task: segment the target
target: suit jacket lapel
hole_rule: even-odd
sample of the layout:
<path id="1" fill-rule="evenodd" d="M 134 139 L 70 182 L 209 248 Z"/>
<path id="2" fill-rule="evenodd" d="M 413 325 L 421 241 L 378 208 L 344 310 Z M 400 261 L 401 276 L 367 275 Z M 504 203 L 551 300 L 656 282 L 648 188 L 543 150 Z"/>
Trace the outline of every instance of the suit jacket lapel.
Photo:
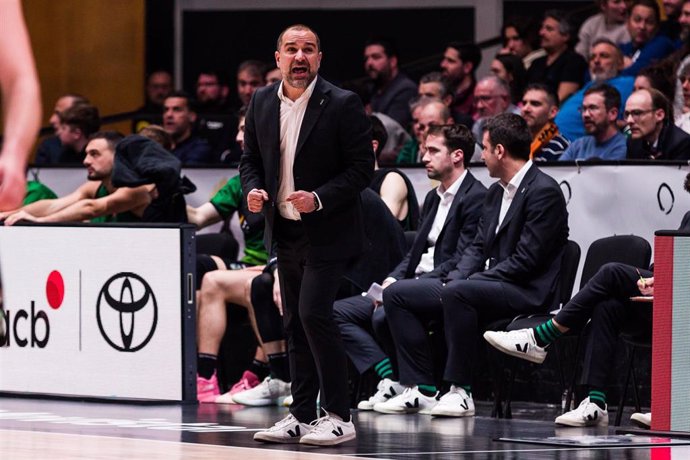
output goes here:
<path id="1" fill-rule="evenodd" d="M 277 177 L 280 165 L 279 166 L 280 158 L 280 100 L 277 95 L 277 93 L 274 93 L 266 106 L 261 118 L 269 130 L 269 135 L 268 139 L 270 142 L 268 150 L 271 153 L 270 162 L 274 170 L 269 172 L 269 177 Z"/>
<path id="2" fill-rule="evenodd" d="M 309 100 L 301 127 L 295 154 L 297 156 L 300 152 L 311 131 L 314 127 L 322 112 L 329 102 L 328 90 L 324 90 L 321 78 L 319 78 L 316 83 L 314 90 Z"/>
<path id="3" fill-rule="evenodd" d="M 522 201 L 524 200 L 525 194 L 536 174 L 537 170 L 536 166 L 532 165 L 523 178 L 517 191 L 501 224 L 501 225 L 496 234 L 500 233 L 507 225 L 513 217 L 518 209 L 522 206 Z"/>
<path id="4" fill-rule="evenodd" d="M 459 188 L 455 195 L 441 231 L 438 237 L 438 240 L 441 240 L 444 233 L 449 223 L 453 218 L 456 212 L 457 208 L 463 200 L 469 189 L 474 181 L 474 177 L 469 174 L 468 172 Z"/>
<path id="5" fill-rule="evenodd" d="M 426 247 L 428 236 L 436 216 L 440 199 L 435 192 L 429 205 L 429 211 L 417 232 L 417 234 L 410 252 L 410 258 L 406 273 L 406 277 L 411 277 L 414 273 L 414 271 L 419 262 L 420 258 Z"/>
<path id="6" fill-rule="evenodd" d="M 500 185 L 496 184 L 495 186 L 498 190 L 494 193 L 499 193 L 499 200 L 490 200 L 491 206 L 484 214 L 483 217 L 488 219 L 488 223 L 485 223 L 485 239 L 484 248 L 485 252 L 491 247 L 496 236 L 496 228 L 498 224 L 498 218 L 500 213 L 500 209 L 503 189 Z"/>

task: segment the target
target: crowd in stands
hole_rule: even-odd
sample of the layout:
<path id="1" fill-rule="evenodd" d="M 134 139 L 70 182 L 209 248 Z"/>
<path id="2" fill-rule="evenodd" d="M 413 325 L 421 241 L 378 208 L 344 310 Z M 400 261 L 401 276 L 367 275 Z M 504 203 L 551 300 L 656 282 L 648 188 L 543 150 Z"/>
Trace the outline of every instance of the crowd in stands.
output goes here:
<path id="1" fill-rule="evenodd" d="M 668 145 L 684 144 L 690 129 L 690 2 L 679 0 L 663 1 L 663 15 L 656 0 L 596 0 L 598 12 L 578 25 L 579 14 L 551 9 L 540 18 L 513 17 L 506 20 L 502 29 L 503 48 L 491 59 L 488 74 L 478 74 L 483 52 L 473 43 L 450 42 L 443 50 L 428 50 L 440 54 L 438 69 L 413 80 L 406 74 L 395 41 L 383 37 L 369 38 L 362 46 L 364 78 L 343 84 L 360 95 L 369 113 L 381 119 L 389 138 L 379 162 L 383 165 L 405 165 L 421 163 L 419 147 L 428 115 L 421 119 L 426 98 L 436 99 L 448 108 L 453 121 L 468 126 L 479 140 L 485 120 L 501 112 L 519 113 L 527 120 L 533 135 L 532 158 L 537 161 L 653 159 L 687 159 L 690 155 L 686 149 L 667 149 Z M 146 100 L 133 119 L 133 133 L 150 123 L 161 125 L 173 136 L 173 153 L 186 165 L 238 164 L 241 153 L 236 137 L 239 110 L 247 106 L 255 89 L 280 80 L 279 70 L 260 60 L 245 60 L 234 71 L 235 95 L 231 94 L 229 73 L 216 69 L 199 69 L 193 91 L 175 90 L 171 74 L 164 70 L 153 71 L 145 84 Z M 50 122 L 57 136 L 46 139 L 39 147 L 34 160 L 35 164 L 79 163 L 88 136 L 99 129 L 98 110 L 79 94 L 65 94 L 57 100 Z M 593 86 L 610 85 L 598 92 L 606 95 L 606 118 L 614 115 L 610 102 L 618 100 L 614 133 L 611 123 L 603 136 L 603 113 L 597 104 L 584 104 L 585 93 Z M 663 99 L 649 95 L 652 102 L 636 109 L 625 110 L 632 92 L 641 89 L 659 91 Z M 535 84 L 543 85 L 541 90 L 547 97 L 548 116 L 535 108 Z M 435 123 L 447 123 L 445 113 L 430 120 Z M 587 136 L 595 136 L 588 141 L 578 141 L 566 156 L 568 146 Z M 654 124 L 658 120 L 652 132 L 638 126 Z M 479 146 L 472 160 L 479 161 Z"/>

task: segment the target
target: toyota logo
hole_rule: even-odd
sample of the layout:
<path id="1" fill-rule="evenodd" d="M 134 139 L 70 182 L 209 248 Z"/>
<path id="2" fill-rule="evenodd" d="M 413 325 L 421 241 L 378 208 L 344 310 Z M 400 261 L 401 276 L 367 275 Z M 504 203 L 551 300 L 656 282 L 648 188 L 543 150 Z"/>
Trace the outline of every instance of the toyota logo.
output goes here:
<path id="1" fill-rule="evenodd" d="M 151 339 L 156 329 L 158 312 L 156 299 L 150 286 L 143 278 L 136 274 L 129 272 L 123 272 L 115 275 L 106 282 L 99 293 L 96 308 L 98 325 L 101 333 L 108 344 L 117 350 L 125 352 L 135 352 L 144 347 Z"/>

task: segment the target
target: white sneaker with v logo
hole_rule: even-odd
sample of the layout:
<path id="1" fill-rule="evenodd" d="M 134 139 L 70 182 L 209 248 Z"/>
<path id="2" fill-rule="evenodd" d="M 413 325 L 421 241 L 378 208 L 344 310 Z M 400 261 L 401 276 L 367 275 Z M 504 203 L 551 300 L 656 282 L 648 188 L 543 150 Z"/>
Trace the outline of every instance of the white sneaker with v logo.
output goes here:
<path id="1" fill-rule="evenodd" d="M 402 414 L 413 413 L 430 414 L 432 409 L 436 406 L 438 393 L 434 396 L 427 396 L 421 393 L 416 386 L 411 388 L 406 388 L 403 393 L 384 402 L 379 402 L 374 405 L 374 410 L 377 412 L 391 414 Z"/>
<path id="2" fill-rule="evenodd" d="M 356 432 L 351 416 L 349 421 L 343 421 L 340 417 L 322 410 L 326 415 L 312 422 L 310 432 L 301 438 L 300 444 L 304 444 L 320 446 L 331 446 L 340 444 L 356 438 Z"/>
<path id="3" fill-rule="evenodd" d="M 560 416 L 555 419 L 555 423 L 561 425 L 580 427 L 595 426 L 607 426 L 609 420 L 606 408 L 602 409 L 596 404 L 591 402 L 589 397 L 586 397 L 577 408 Z"/>
<path id="4" fill-rule="evenodd" d="M 461 417 L 471 416 L 475 415 L 475 406 L 472 397 L 461 387 L 451 385 L 450 390 L 440 398 L 439 403 L 431 410 L 431 416 Z"/>
<path id="5" fill-rule="evenodd" d="M 311 425 L 299 422 L 291 413 L 288 416 L 281 420 L 271 427 L 266 430 L 256 432 L 253 438 L 254 440 L 259 441 L 277 443 L 299 443 L 302 438 L 311 431 L 312 427 Z"/>

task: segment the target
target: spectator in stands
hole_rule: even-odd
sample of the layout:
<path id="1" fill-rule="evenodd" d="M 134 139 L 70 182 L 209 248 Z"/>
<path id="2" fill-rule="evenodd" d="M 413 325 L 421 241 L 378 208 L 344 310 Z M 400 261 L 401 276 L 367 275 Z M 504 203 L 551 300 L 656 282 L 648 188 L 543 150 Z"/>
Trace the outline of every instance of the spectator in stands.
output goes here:
<path id="1" fill-rule="evenodd" d="M 690 62 L 690 0 L 683 0 L 681 5 L 680 14 L 678 20 L 680 27 L 680 41 L 682 44 L 678 50 L 663 61 L 674 69 L 670 72 L 675 75 L 675 79 L 673 101 L 673 105 L 676 121 L 685 111 L 685 102 L 681 80 L 681 72 Z"/>
<path id="2" fill-rule="evenodd" d="M 68 93 L 59 97 L 55 104 L 53 112 L 49 118 L 49 122 L 54 129 L 55 135 L 47 138 L 38 146 L 35 158 L 34 163 L 38 165 L 53 164 L 80 163 L 82 159 L 81 152 L 68 147 L 63 147 L 57 134 L 60 124 L 60 115 L 69 108 L 78 103 L 90 103 L 85 97 L 75 93 Z"/>
<path id="3" fill-rule="evenodd" d="M 680 27 L 680 33 L 679 37 L 682 42 L 686 43 L 690 36 L 690 0 L 684 0 L 682 3 L 680 13 L 678 20 Z"/>
<path id="4" fill-rule="evenodd" d="M 428 283 L 442 279 L 455 264 L 457 258 L 473 239 L 479 218 L 486 189 L 466 168 L 475 142 L 469 130 L 463 125 L 433 126 L 428 132 L 423 159 L 429 177 L 440 181 L 440 186 L 428 193 L 423 207 L 420 228 L 406 256 L 382 283 L 384 293 L 393 286 L 402 286 L 424 294 Z M 380 379 L 377 394 L 357 405 L 360 410 L 372 410 L 375 404 L 402 393 L 404 388 L 398 383 L 390 358 L 395 352 L 385 321 L 384 311 L 380 302 L 366 297 L 357 296 L 337 301 L 334 306 L 334 317 L 339 326 L 348 354 L 360 374 L 372 368 Z"/>
<path id="5" fill-rule="evenodd" d="M 602 38 L 594 41 L 590 54 L 589 69 L 591 80 L 580 90 L 575 93 L 567 100 L 562 103 L 555 121 L 561 132 L 572 142 L 586 134 L 579 109 L 582 105 L 585 91 L 595 83 L 605 83 L 617 89 L 621 96 L 621 101 L 624 102 L 633 90 L 634 77 L 620 75 L 623 65 L 623 57 L 619 48 L 609 39 Z M 618 114 L 622 116 L 624 107 L 620 106 Z"/>
<path id="6" fill-rule="evenodd" d="M 237 75 L 237 93 L 241 103 L 242 107 L 247 107 L 252 96 L 258 87 L 265 86 L 266 82 L 264 78 L 265 68 L 266 67 L 264 63 L 256 60 L 245 60 L 238 66 Z"/>
<path id="7" fill-rule="evenodd" d="M 489 76 L 480 80 L 475 87 L 474 95 L 475 107 L 475 112 L 474 117 L 476 120 L 471 131 L 477 140 L 481 137 L 486 121 L 496 115 L 503 113 L 519 113 L 519 109 L 511 103 L 510 88 L 508 84 L 503 80 L 495 76 Z"/>
<path id="8" fill-rule="evenodd" d="M 146 80 L 145 91 L 145 104 L 136 110 L 137 114 L 132 118 L 132 132 L 138 132 L 143 128 L 150 124 L 162 124 L 162 113 L 164 100 L 173 90 L 173 77 L 167 70 L 157 70 L 148 75 Z"/>
<path id="9" fill-rule="evenodd" d="M 57 131 L 57 135 L 64 150 L 71 150 L 76 152 L 75 158 L 82 160 L 84 159 L 85 148 L 89 141 L 90 136 L 100 128 L 100 119 L 98 110 L 95 106 L 85 103 L 76 103 L 60 114 L 60 123 Z"/>
<path id="10" fill-rule="evenodd" d="M 204 69 L 198 75 L 196 85 L 196 99 L 198 112 L 209 113 L 225 113 L 228 109 L 227 105 L 229 90 L 227 79 L 223 72 L 213 69 Z"/>
<path id="11" fill-rule="evenodd" d="M 530 148 L 530 159 L 537 161 L 556 161 L 569 145 L 569 141 L 560 134 L 558 127 L 553 121 L 558 111 L 558 99 L 553 89 L 546 85 L 536 83 L 528 86 L 522 99 L 522 117 L 526 122 L 532 137 L 532 142 Z"/>
<path id="12" fill-rule="evenodd" d="M 197 118 L 197 115 L 191 104 L 191 98 L 185 93 L 176 91 L 166 98 L 164 102 L 163 125 L 164 129 L 173 137 L 174 147 L 172 151 L 184 165 L 197 164 L 207 164 L 211 162 L 211 149 L 207 141 L 193 134 L 193 128 Z"/>
<path id="13" fill-rule="evenodd" d="M 675 48 L 674 43 L 667 37 L 658 33 L 660 17 L 659 6 L 655 0 L 634 0 L 631 7 L 627 25 L 632 41 L 619 45 L 624 55 L 624 66 L 623 75 L 635 76 L 643 68 L 671 54 Z"/>
<path id="14" fill-rule="evenodd" d="M 112 131 L 94 133 L 88 142 L 83 163 L 87 171 L 87 182 L 79 187 L 73 192 L 63 197 L 51 200 L 40 200 L 14 211 L 0 213 L 0 220 L 4 220 L 5 225 L 12 225 L 18 221 L 53 222 L 78 222 L 82 221 L 101 222 L 135 222 L 140 220 L 146 208 L 151 201 L 151 193 L 153 186 L 146 185 L 134 188 L 115 188 L 111 181 L 116 144 L 124 137 L 120 134 Z"/>
<path id="15" fill-rule="evenodd" d="M 453 90 L 454 97 L 451 109 L 454 117 L 459 116 L 472 114 L 474 102 L 474 91 L 476 83 L 476 71 L 481 61 L 481 50 L 474 43 L 464 44 L 456 42 L 451 42 L 446 47 L 440 66 L 443 75 L 448 81 Z"/>
<path id="16" fill-rule="evenodd" d="M 684 104 L 680 113 L 676 113 L 676 118 L 675 122 L 676 126 L 688 133 L 690 133 L 690 60 L 681 66 L 678 71 L 678 76 L 677 85 L 681 88 Z"/>
<path id="17" fill-rule="evenodd" d="M 581 109 L 582 119 L 587 135 L 574 141 L 560 158 L 561 161 L 585 160 L 599 159 L 604 160 L 621 160 L 626 158 L 626 137 L 619 132 L 617 125 L 619 107 L 621 102 L 619 92 L 613 87 L 605 83 L 598 83 L 586 89 Z"/>
<path id="18" fill-rule="evenodd" d="M 626 102 L 624 117 L 630 131 L 630 137 L 627 143 L 627 159 L 635 159 L 685 160 L 690 158 L 690 136 L 682 130 L 673 124 L 673 113 L 668 99 L 660 92 L 654 89 L 644 89 L 633 92 Z"/>
<path id="19" fill-rule="evenodd" d="M 173 90 L 173 79 L 171 74 L 165 70 L 156 70 L 149 75 L 146 81 L 145 92 L 145 104 L 137 110 L 140 112 L 150 114 L 160 114 L 162 110 L 164 100 Z"/>
<path id="20" fill-rule="evenodd" d="M 545 14 L 539 33 L 542 48 L 546 51 L 546 56 L 535 60 L 528 70 L 528 83 L 544 83 L 552 87 L 557 94 L 560 101 L 564 101 L 572 94 L 583 86 L 587 66 L 583 58 L 569 48 L 570 42 L 574 35 L 573 27 L 565 13 L 559 10 L 549 10 Z"/>
<path id="21" fill-rule="evenodd" d="M 683 0 L 662 0 L 662 4 L 666 16 L 665 20 L 661 21 L 659 28 L 659 33 L 668 37 L 673 41 L 678 41 L 681 37 L 681 30 L 682 28 L 679 20 L 683 3 Z"/>
<path id="22" fill-rule="evenodd" d="M 413 107 L 412 110 L 414 120 L 413 127 L 415 138 L 406 144 L 401 151 L 396 161 L 397 164 L 416 164 L 421 162 L 421 153 L 423 150 L 423 141 L 430 126 L 433 125 L 441 125 L 454 123 L 449 109 L 440 99 L 422 97 Z"/>
<path id="23" fill-rule="evenodd" d="M 502 29 L 503 45 L 502 53 L 510 53 L 516 55 L 522 59 L 525 69 L 529 69 L 534 60 L 546 55 L 546 51 L 540 48 L 536 24 L 530 18 L 520 17 L 513 17 L 505 22 Z"/>
<path id="24" fill-rule="evenodd" d="M 420 129 L 419 120 L 423 103 L 430 99 L 430 98 L 423 96 L 414 98 L 410 103 L 411 120 L 411 132 L 413 136 L 403 144 L 403 145 L 394 162 L 401 165 L 410 164 L 415 164 L 419 161 L 418 157 L 419 157 L 418 153 L 421 143 L 422 134 Z"/>
<path id="25" fill-rule="evenodd" d="M 448 80 L 439 72 L 431 72 L 420 77 L 418 88 L 418 97 L 438 98 L 446 105 L 450 107 L 453 101 L 453 95 Z"/>
<path id="26" fill-rule="evenodd" d="M 590 393 L 578 407 L 556 418 L 555 423 L 568 426 L 607 426 L 609 421 L 606 400 L 606 389 L 611 372 L 614 368 L 617 338 L 623 329 L 638 334 L 651 333 L 652 315 L 651 304 L 629 301 L 632 296 L 654 296 L 654 273 L 645 267 L 639 268 L 619 263 L 608 263 L 603 266 L 587 283 L 552 319 L 531 329 L 521 329 L 508 332 L 488 331 L 483 336 L 491 345 L 505 353 L 535 363 L 542 363 L 548 352 L 548 346 L 571 329 L 579 330 L 589 323 L 583 373 Z M 634 413 L 630 419 L 648 428 L 651 424 L 651 413 Z M 683 218 L 679 230 L 687 232 L 690 228 L 690 213 L 686 213 Z M 689 192 L 690 174 L 685 178 L 685 189 Z"/>
<path id="27" fill-rule="evenodd" d="M 665 65 L 661 63 L 659 64 L 651 65 L 640 70 L 637 76 L 635 77 L 633 89 L 636 91 L 642 89 L 648 89 L 652 88 L 661 92 L 670 101 L 674 93 L 674 84 L 671 77 Z"/>
<path id="28" fill-rule="evenodd" d="M 494 59 L 490 67 L 491 73 L 496 76 L 507 82 L 511 89 L 511 103 L 518 104 L 521 100 L 526 84 L 527 74 L 522 61 L 518 56 L 512 54 L 500 53 Z"/>
<path id="29" fill-rule="evenodd" d="M 195 123 L 196 129 L 195 133 L 207 142 L 211 150 L 211 154 L 208 162 L 235 163 L 239 161 L 240 154 L 234 141 L 236 133 L 237 119 L 230 106 L 230 88 L 227 74 L 223 71 L 212 69 L 206 69 L 199 72 L 196 88 L 195 112 L 197 116 Z"/>
<path id="30" fill-rule="evenodd" d="M 368 187 L 378 194 L 405 231 L 412 231 L 417 229 L 419 214 L 419 207 L 414 188 L 410 180 L 402 171 L 392 168 L 379 168 L 378 159 L 387 141 L 387 132 L 382 122 L 372 114 L 369 118 L 372 124 L 372 143 L 376 157 L 374 178 Z"/>
<path id="31" fill-rule="evenodd" d="M 564 198 L 558 183 L 538 169 L 529 158 L 531 138 L 526 122 L 519 115 L 504 113 L 496 116 L 489 121 L 483 134 L 483 158 L 491 176 L 501 181 L 492 185 L 487 193 L 475 235 L 445 276 L 440 279 L 420 279 L 413 283 L 395 282 L 383 291 L 383 303 L 397 352 L 400 382 L 407 387 L 401 395 L 374 405 L 374 411 L 386 413 L 428 413 L 432 415 L 457 417 L 474 416 L 475 410 L 471 389 L 473 368 L 476 358 L 476 334 L 487 324 L 495 320 L 543 311 L 555 296 L 560 267 L 568 236 L 568 215 Z M 426 324 L 430 319 L 443 320 L 448 353 L 443 379 L 450 384 L 450 390 L 440 398 L 433 375 L 433 359 L 429 348 Z"/>
<path id="32" fill-rule="evenodd" d="M 393 42 L 385 38 L 372 38 L 366 42 L 364 50 L 364 68 L 372 83 L 373 90 L 370 102 L 372 111 L 386 114 L 398 122 L 401 126 L 406 127 L 411 120 L 408 103 L 417 94 L 417 85 L 399 70 L 399 54 Z"/>
<path id="33" fill-rule="evenodd" d="M 266 66 L 267 70 L 268 69 L 264 75 L 265 84 L 268 85 L 275 83 L 280 82 L 282 78 L 280 71 L 277 67 L 270 68 L 270 66 Z"/>
<path id="34" fill-rule="evenodd" d="M 418 88 L 418 97 L 426 97 L 437 98 L 443 101 L 443 103 L 451 108 L 451 115 L 456 123 L 463 124 L 469 128 L 472 128 L 473 120 L 471 115 L 459 112 L 452 112 L 452 105 L 454 101 L 453 93 L 448 79 L 439 72 L 431 72 L 421 76 Z"/>
<path id="35" fill-rule="evenodd" d="M 574 50 L 581 55 L 589 62 L 590 52 L 596 39 L 607 38 L 616 45 L 629 42 L 630 36 L 626 23 L 627 17 L 627 6 L 624 0 L 595 0 L 601 12 L 590 17 L 581 25 L 578 35 L 578 42 Z"/>

